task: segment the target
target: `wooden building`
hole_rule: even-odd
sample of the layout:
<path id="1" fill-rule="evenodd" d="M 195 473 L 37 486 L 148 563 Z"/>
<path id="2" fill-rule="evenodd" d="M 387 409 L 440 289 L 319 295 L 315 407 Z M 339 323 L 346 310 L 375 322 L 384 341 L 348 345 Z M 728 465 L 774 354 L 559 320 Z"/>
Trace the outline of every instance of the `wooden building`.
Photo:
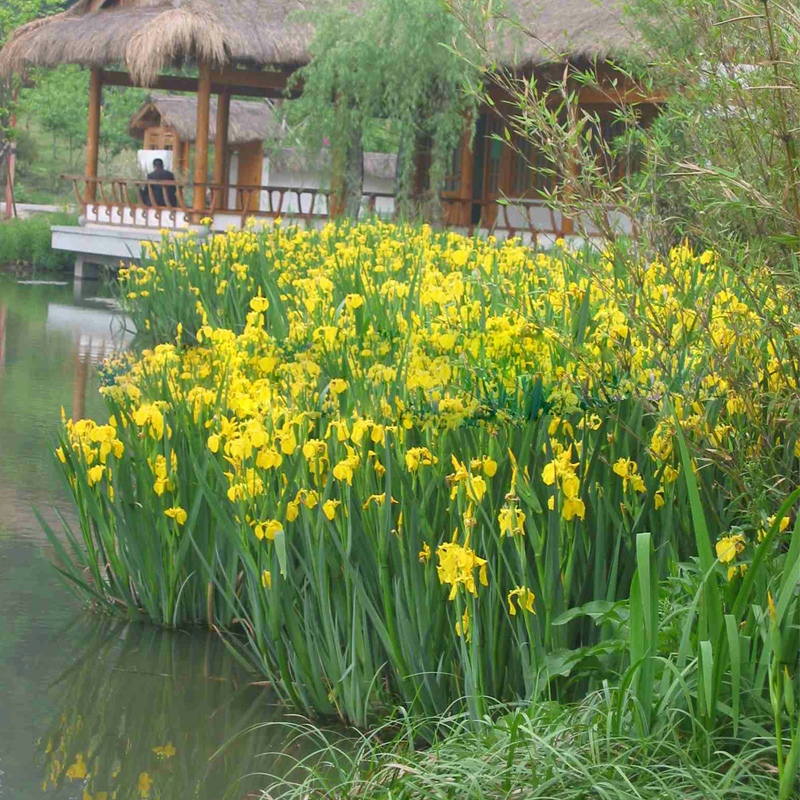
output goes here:
<path id="1" fill-rule="evenodd" d="M 453 154 L 441 195 L 445 225 L 471 230 L 510 231 L 513 235 L 529 234 L 534 238 L 543 233 L 551 239 L 577 233 L 575 222 L 550 208 L 544 198 L 556 189 L 557 177 L 579 170 L 575 159 L 556 165 L 550 164 L 529 139 L 518 134 L 508 120 L 518 113 L 513 101 L 501 87 L 491 87 L 488 92 L 492 103 L 479 109 L 474 130 L 465 132 L 462 142 Z M 610 159 L 608 149 L 599 146 L 599 142 L 612 140 L 623 133 L 624 128 L 617 112 L 623 103 L 636 103 L 639 125 L 649 125 L 657 113 L 659 102 L 635 89 L 612 84 L 613 75 L 607 75 L 607 87 L 573 89 L 579 100 L 579 110 L 600 124 L 592 124 L 593 145 L 598 161 Z M 417 193 L 423 193 L 430 157 L 424 146 L 417 153 Z M 633 164 L 622 157 L 601 165 L 610 177 L 620 178 Z M 543 83 L 560 81 L 562 70 L 543 67 L 538 71 Z"/>
<path id="2" fill-rule="evenodd" d="M 309 61 L 313 30 L 308 13 L 316 0 L 79 0 L 66 11 L 16 30 L 0 54 L 0 75 L 33 67 L 53 67 L 65 63 L 80 64 L 92 70 L 85 174 L 72 180 L 85 217 L 84 235 L 94 229 L 96 256 L 107 252 L 110 259 L 129 253 L 147 228 L 180 227 L 210 216 L 215 230 L 243 222 L 247 216 L 276 216 L 286 205 L 287 192 L 299 197 L 302 187 L 272 187 L 264 206 L 264 189 L 252 174 L 230 186 L 228 171 L 232 97 L 284 98 L 292 73 Z M 191 92 L 196 95 L 193 177 L 176 185 L 177 207 L 151 210 L 140 206 L 137 182 L 98 175 L 98 142 L 103 86 L 148 86 L 159 91 Z M 620 0 L 507 0 L 506 11 L 535 35 L 528 35 L 492 33 L 491 54 L 508 73 L 542 78 L 563 73 L 565 60 L 577 66 L 599 64 L 613 79 L 613 93 L 578 91 L 579 103 L 596 108 L 610 125 L 619 102 L 634 102 L 652 109 L 653 105 L 608 66 L 610 58 L 636 46 L 621 16 Z M 474 135 L 465 134 L 463 146 L 455 153 L 442 197 L 447 224 L 467 230 L 481 229 L 502 235 L 553 236 L 571 233 L 571 223 L 546 209 L 540 198 L 544 174 L 535 169 L 535 154 L 502 144 L 505 126 L 502 99 L 480 113 Z M 331 204 L 316 202 L 323 189 L 307 189 L 311 201 L 294 203 L 308 223 L 325 217 Z M 73 232 L 55 231 L 54 244 L 74 248 L 85 241 Z M 417 156 L 419 186 L 425 184 L 426 156 L 423 146 Z M 165 74 L 167 69 L 189 66 L 198 77 Z M 102 241 L 112 224 L 120 227 L 114 242 Z M 368 197 L 367 208 L 377 208 L 382 197 Z M 235 209 L 227 200 L 231 189 L 236 192 Z M 210 141 L 215 141 L 213 166 L 209 160 Z"/>
<path id="3" fill-rule="evenodd" d="M 282 134 L 280 116 L 270 101 L 251 101 L 234 99 L 230 103 L 226 152 L 227 163 L 222 171 L 225 183 L 230 186 L 244 185 L 249 186 L 263 184 L 265 164 L 264 157 L 265 143 L 279 140 Z M 191 150 L 197 139 L 197 97 L 192 95 L 153 94 L 130 119 L 129 130 L 131 137 L 142 140 L 142 150 L 172 151 L 174 171 L 180 182 L 189 176 Z M 211 98 L 208 137 L 211 142 L 217 140 L 218 99 Z M 235 200 L 229 202 L 229 192 L 223 196 L 223 208 L 237 208 Z"/>

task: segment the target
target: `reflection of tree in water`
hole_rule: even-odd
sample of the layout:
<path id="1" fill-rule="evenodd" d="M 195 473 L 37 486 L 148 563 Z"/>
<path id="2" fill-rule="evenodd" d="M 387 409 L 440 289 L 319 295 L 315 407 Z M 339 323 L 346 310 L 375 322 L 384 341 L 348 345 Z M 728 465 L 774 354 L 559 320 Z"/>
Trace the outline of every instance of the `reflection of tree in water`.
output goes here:
<path id="1" fill-rule="evenodd" d="M 168 633 L 146 626 L 100 618 L 93 620 L 77 661 L 55 683 L 60 711 L 40 743 L 43 760 L 43 791 L 71 786 L 86 800 L 218 800 L 259 796 L 257 792 L 267 781 L 262 777 L 245 777 L 254 772 L 280 774 L 290 769 L 293 760 L 302 755 L 299 745 L 291 742 L 283 725 L 265 726 L 243 734 L 252 725 L 281 718 L 270 694 L 245 682 L 247 678 L 217 638 L 200 633 Z M 64 633 L 74 647 L 69 630 Z"/>
<path id="2" fill-rule="evenodd" d="M 2 390 L 3 379 L 5 370 L 6 348 L 7 311 L 7 307 L 4 300 L 0 300 L 0 413 L 2 413 L 2 399 L 3 395 Z"/>
<path id="3" fill-rule="evenodd" d="M 6 339 L 6 331 L 7 309 L 5 301 L 0 301 L 0 372 L 1 374 L 5 363 Z"/>

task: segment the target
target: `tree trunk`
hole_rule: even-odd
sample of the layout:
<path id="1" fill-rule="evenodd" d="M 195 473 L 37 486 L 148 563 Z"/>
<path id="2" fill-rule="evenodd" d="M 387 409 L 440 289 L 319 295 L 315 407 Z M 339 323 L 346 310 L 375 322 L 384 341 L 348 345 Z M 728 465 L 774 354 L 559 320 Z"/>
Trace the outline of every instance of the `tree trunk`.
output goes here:
<path id="1" fill-rule="evenodd" d="M 427 184 L 422 197 L 422 220 L 434 227 L 442 227 L 444 216 L 441 195 L 444 183 L 445 164 L 441 146 L 434 136 L 431 146 L 431 151 Z"/>
<path id="2" fill-rule="evenodd" d="M 426 194 L 423 210 L 423 220 L 434 227 L 441 227 L 443 223 L 444 215 L 441 197 L 441 187 L 442 183 L 438 181 L 435 187 L 432 180 L 431 186 Z"/>
<path id="3" fill-rule="evenodd" d="M 416 172 L 419 165 L 418 153 L 419 147 L 419 137 L 412 132 L 408 132 L 404 135 L 401 135 L 398 146 L 394 187 L 395 193 L 394 205 L 395 209 L 395 219 L 400 220 L 410 220 L 416 216 L 415 207 L 419 203 L 420 195 L 418 188 L 420 177 Z"/>
<path id="4" fill-rule="evenodd" d="M 4 188 L 8 179 L 7 171 L 8 163 L 8 159 L 11 149 L 11 143 L 5 140 L 0 139 L 0 180 Z"/>
<path id="5" fill-rule="evenodd" d="M 4 189 L 4 195 L 8 176 L 7 172 L 9 156 L 12 148 L 12 143 L 9 139 L 6 133 L 10 126 L 11 120 L 11 116 L 12 88 L 9 80 L 0 82 L 0 181 Z"/>
<path id="6" fill-rule="evenodd" d="M 359 115 L 353 113 L 353 107 L 340 97 L 336 102 L 336 116 L 331 155 L 331 185 L 329 213 L 331 217 L 346 216 L 356 221 L 360 210 L 364 179 L 362 125 Z"/>
<path id="7" fill-rule="evenodd" d="M 353 220 L 357 220 L 360 212 L 363 192 L 364 178 L 364 161 L 362 132 L 360 127 L 353 130 L 348 138 L 345 156 L 344 187 L 344 209 L 346 216 Z"/>
<path id="8" fill-rule="evenodd" d="M 16 202 L 14 194 L 15 190 L 14 184 L 15 178 L 15 142 L 11 141 L 0 142 L 0 179 L 4 188 L 5 204 L 5 219 L 11 219 L 17 216 Z"/>

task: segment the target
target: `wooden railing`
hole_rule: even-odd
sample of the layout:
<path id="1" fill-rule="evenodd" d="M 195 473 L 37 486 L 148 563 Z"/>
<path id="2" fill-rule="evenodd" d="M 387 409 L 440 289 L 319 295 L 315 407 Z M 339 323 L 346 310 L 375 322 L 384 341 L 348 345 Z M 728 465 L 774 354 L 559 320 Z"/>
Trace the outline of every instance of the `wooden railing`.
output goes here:
<path id="1" fill-rule="evenodd" d="M 522 199 L 504 201 L 442 198 L 443 218 L 447 226 L 465 230 L 471 235 L 476 231 L 483 231 L 508 238 L 518 237 L 535 242 L 542 236 L 553 238 L 568 235 L 572 232 L 571 222 L 560 213 L 546 206 L 542 201 Z"/>
<path id="2" fill-rule="evenodd" d="M 219 219 L 220 224 L 241 223 L 251 217 L 274 218 L 280 216 L 311 222 L 328 219 L 332 193 L 324 189 L 282 186 L 199 184 L 174 181 L 153 181 L 117 177 L 87 178 L 83 176 L 63 176 L 72 183 L 76 199 L 87 221 L 101 224 L 161 228 L 181 228 L 205 218 Z M 392 216 L 394 207 L 393 194 L 367 193 L 362 196 L 362 213 Z M 196 209 L 194 201 L 197 192 L 203 192 L 201 210 Z"/>
<path id="3" fill-rule="evenodd" d="M 89 179 L 83 176 L 64 175 L 63 178 L 72 182 L 76 200 L 88 222 L 100 222 L 106 224 L 140 227 L 156 227 L 177 228 L 186 225 L 192 210 L 192 194 L 187 195 L 187 187 L 178 181 L 156 182 L 124 178 L 105 178 Z M 163 199 L 172 199 L 169 194 L 174 193 L 174 205 L 158 204 L 159 190 Z"/>
<path id="4" fill-rule="evenodd" d="M 550 245 L 556 238 L 577 236 L 585 240 L 600 236 L 601 232 L 588 218 L 573 219 L 548 205 L 539 198 L 508 198 L 477 201 L 466 199 L 442 198 L 444 223 L 449 227 L 465 231 L 471 235 L 477 232 L 493 234 L 499 238 L 520 238 L 527 243 Z M 619 233 L 632 233 L 635 229 L 635 222 L 609 209 L 605 212 L 602 224 L 606 230 L 613 230 Z"/>
<path id="5" fill-rule="evenodd" d="M 217 230 L 233 224 L 243 225 L 248 218 L 284 218 L 312 224 L 328 220 L 332 194 L 326 189 L 279 186 L 202 184 L 109 177 L 92 179 L 81 176 L 63 176 L 72 182 L 77 201 L 87 221 L 102 224 L 132 227 L 180 229 L 209 217 Z M 442 198 L 443 223 L 447 226 L 471 235 L 476 232 L 492 233 L 500 237 L 519 237 L 531 243 L 568 235 L 576 231 L 573 222 L 538 200 L 476 201 L 465 199 Z M 367 193 L 362 196 L 361 214 L 366 215 L 376 214 L 388 218 L 394 218 L 394 196 L 387 193 Z M 196 192 L 203 192 L 202 210 L 194 209 Z"/>

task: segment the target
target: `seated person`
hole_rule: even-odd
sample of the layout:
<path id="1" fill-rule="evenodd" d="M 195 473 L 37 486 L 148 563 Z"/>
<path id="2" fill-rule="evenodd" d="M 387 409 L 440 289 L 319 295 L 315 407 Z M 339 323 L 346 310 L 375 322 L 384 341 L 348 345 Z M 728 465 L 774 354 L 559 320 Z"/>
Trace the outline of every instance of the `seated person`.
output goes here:
<path id="1" fill-rule="evenodd" d="M 153 200 L 156 206 L 163 207 L 167 205 L 174 207 L 178 206 L 175 186 L 171 185 L 164 187 L 157 184 L 149 186 L 145 185 L 140 187 L 140 195 L 143 203 L 148 206 L 153 205 Z M 153 162 L 154 170 L 146 176 L 148 181 L 175 181 L 175 175 L 170 171 L 165 169 L 163 159 L 157 158 Z M 166 203 L 165 201 L 164 188 L 166 188 Z"/>

